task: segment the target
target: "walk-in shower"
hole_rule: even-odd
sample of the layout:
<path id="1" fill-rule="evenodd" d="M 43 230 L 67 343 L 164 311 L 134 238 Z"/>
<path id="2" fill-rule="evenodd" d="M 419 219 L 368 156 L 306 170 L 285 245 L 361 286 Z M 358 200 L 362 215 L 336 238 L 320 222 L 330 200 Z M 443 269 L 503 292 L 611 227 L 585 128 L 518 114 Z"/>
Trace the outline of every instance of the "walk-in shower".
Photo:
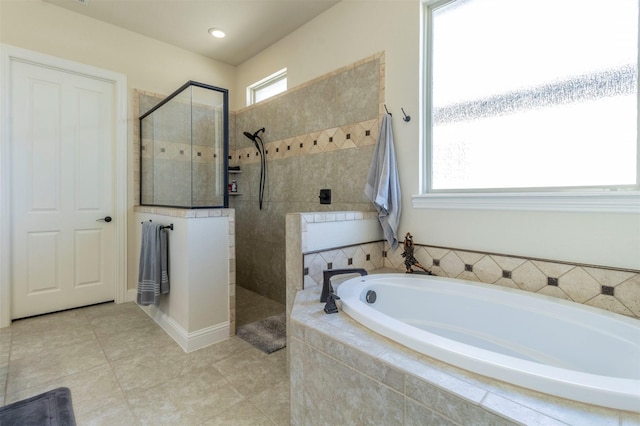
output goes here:
<path id="1" fill-rule="evenodd" d="M 192 81 L 189 81 L 140 117 L 140 205 L 149 205 L 188 208 L 228 208 L 227 172 L 228 161 L 228 90 Z"/>

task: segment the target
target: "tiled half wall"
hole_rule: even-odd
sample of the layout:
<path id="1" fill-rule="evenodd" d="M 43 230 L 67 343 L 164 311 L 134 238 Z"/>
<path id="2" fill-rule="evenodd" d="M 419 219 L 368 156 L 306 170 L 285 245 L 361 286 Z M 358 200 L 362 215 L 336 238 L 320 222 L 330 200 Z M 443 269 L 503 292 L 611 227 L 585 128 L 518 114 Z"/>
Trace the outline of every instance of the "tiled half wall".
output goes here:
<path id="1" fill-rule="evenodd" d="M 560 298 L 588 305 L 631 317 L 640 318 L 640 271 L 615 269 L 605 267 L 472 251 L 424 245 L 415 242 L 414 255 L 419 263 L 436 275 L 509 287 Z M 402 245 L 395 251 L 390 251 L 387 242 L 379 241 L 303 254 L 303 278 L 305 288 L 315 285 L 322 285 L 322 271 L 326 269 L 352 268 L 364 268 L 368 271 L 383 268 L 405 272 Z M 337 220 L 333 215 L 303 215 L 303 220 L 310 222 L 318 220 L 327 221 Z"/>

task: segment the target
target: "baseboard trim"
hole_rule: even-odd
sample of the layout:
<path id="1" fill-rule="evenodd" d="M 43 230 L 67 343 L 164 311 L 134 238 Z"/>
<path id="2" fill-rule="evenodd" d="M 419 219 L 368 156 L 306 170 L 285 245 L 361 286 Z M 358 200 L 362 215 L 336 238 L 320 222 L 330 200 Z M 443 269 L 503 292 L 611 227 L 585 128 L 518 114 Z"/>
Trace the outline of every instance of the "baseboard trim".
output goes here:
<path id="1" fill-rule="evenodd" d="M 186 353 L 191 352 L 230 338 L 230 324 L 228 321 L 198 330 L 192 332 L 188 332 L 178 323 L 155 306 L 138 306 L 161 327 Z"/>

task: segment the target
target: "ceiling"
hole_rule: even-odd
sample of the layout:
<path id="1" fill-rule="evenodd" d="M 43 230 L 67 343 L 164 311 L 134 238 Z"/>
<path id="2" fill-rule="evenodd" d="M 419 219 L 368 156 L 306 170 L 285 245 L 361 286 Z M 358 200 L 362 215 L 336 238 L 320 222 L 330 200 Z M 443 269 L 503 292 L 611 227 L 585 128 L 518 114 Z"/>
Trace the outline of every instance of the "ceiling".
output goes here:
<path id="1" fill-rule="evenodd" d="M 341 0 L 44 0 L 61 7 L 176 46 L 231 65 L 239 65 L 339 2 Z M 227 36 L 222 39 L 216 39 L 208 34 L 208 29 L 214 27 L 223 29 Z"/>

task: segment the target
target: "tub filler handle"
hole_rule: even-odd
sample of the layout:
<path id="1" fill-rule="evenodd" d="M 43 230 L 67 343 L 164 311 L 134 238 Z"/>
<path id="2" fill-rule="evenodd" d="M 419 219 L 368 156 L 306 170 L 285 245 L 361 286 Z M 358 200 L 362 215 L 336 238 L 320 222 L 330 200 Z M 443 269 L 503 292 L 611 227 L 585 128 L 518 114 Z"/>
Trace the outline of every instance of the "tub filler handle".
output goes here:
<path id="1" fill-rule="evenodd" d="M 362 276 L 368 275 L 368 272 L 363 268 L 345 268 L 347 269 L 323 270 L 323 286 L 321 296 L 319 301 L 323 303 L 327 302 L 330 294 L 335 294 L 331 285 L 331 281 L 330 280 L 332 276 L 344 274 L 359 274 Z"/>

